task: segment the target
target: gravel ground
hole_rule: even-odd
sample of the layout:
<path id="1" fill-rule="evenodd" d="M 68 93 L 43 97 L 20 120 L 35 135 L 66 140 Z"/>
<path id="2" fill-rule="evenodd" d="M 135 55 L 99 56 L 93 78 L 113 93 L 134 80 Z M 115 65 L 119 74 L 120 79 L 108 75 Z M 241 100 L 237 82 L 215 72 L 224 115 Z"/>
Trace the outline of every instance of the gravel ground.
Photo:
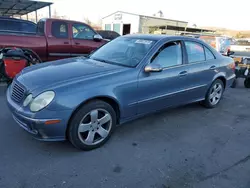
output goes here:
<path id="1" fill-rule="evenodd" d="M 218 108 L 214 109 L 205 109 L 198 104 L 194 104 L 169 110 L 142 118 L 119 127 L 107 144 L 101 148 L 88 152 L 83 152 L 76 149 L 67 142 L 41 142 L 34 139 L 24 131 L 14 122 L 6 105 L 4 87 L 0 87 L 0 188 L 55 188 L 59 187 L 66 188 L 160 188 L 180 188 L 184 187 L 205 188 L 250 188 L 250 116 L 249 112 L 250 106 L 250 90 L 245 89 L 241 83 L 237 88 L 227 90 Z"/>

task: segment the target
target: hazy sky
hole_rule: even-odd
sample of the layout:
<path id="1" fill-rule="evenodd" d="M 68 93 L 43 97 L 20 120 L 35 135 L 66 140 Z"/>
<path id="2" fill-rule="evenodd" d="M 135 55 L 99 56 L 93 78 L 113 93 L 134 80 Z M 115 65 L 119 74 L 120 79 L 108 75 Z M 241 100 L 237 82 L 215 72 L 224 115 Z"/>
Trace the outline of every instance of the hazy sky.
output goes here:
<path id="1" fill-rule="evenodd" d="M 53 0 L 54 4 L 52 7 L 52 14 L 55 7 L 59 15 L 67 15 L 70 19 L 81 20 L 86 17 L 95 22 L 99 19 L 118 10 L 148 15 L 155 13 L 161 9 L 165 17 L 171 19 L 176 19 L 186 21 L 197 24 L 197 26 L 209 26 L 226 27 L 231 29 L 244 30 L 250 30 L 250 0 L 178 0 L 151 0 L 146 1 L 140 0 Z"/>

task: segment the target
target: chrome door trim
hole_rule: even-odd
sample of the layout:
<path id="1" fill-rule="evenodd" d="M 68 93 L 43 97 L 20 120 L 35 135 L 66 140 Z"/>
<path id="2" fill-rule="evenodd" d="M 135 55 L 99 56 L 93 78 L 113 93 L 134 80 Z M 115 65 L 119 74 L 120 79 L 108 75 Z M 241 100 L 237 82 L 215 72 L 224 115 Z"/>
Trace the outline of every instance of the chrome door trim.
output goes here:
<path id="1" fill-rule="evenodd" d="M 145 102 L 153 100 L 164 97 L 172 95 L 183 92 L 188 91 L 199 88 L 207 86 L 207 84 L 202 84 L 204 85 L 195 86 L 187 89 L 183 89 L 178 91 L 165 94 L 153 97 L 147 99 L 141 100 L 137 102 L 130 103 L 129 106 Z"/>

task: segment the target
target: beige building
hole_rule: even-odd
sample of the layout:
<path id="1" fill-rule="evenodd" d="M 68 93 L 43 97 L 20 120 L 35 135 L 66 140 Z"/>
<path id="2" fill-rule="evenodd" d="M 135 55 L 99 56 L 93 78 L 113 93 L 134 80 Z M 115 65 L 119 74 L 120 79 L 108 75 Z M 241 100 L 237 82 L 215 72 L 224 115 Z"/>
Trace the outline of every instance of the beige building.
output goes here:
<path id="1" fill-rule="evenodd" d="M 164 26 L 164 33 L 167 34 L 173 35 L 177 32 L 176 28 L 186 28 L 189 22 L 162 18 L 163 17 L 148 16 L 137 14 L 120 11 L 117 11 L 103 18 L 102 19 L 102 29 L 105 30 L 110 30 L 115 31 L 121 35 L 137 33 L 157 33 L 157 28 Z"/>

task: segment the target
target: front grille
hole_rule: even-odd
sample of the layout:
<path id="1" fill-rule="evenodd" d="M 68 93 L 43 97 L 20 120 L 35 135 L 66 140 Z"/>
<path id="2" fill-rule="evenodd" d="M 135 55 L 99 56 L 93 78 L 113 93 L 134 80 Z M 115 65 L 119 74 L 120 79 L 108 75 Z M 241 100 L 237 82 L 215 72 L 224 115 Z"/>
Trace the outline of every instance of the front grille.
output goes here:
<path id="1" fill-rule="evenodd" d="M 21 100 L 22 100 L 24 96 L 25 90 L 22 86 L 15 82 L 11 83 L 13 84 L 12 87 L 12 92 L 11 90 L 12 94 L 11 92 L 12 99 L 16 101 L 17 102 L 21 102 Z"/>

